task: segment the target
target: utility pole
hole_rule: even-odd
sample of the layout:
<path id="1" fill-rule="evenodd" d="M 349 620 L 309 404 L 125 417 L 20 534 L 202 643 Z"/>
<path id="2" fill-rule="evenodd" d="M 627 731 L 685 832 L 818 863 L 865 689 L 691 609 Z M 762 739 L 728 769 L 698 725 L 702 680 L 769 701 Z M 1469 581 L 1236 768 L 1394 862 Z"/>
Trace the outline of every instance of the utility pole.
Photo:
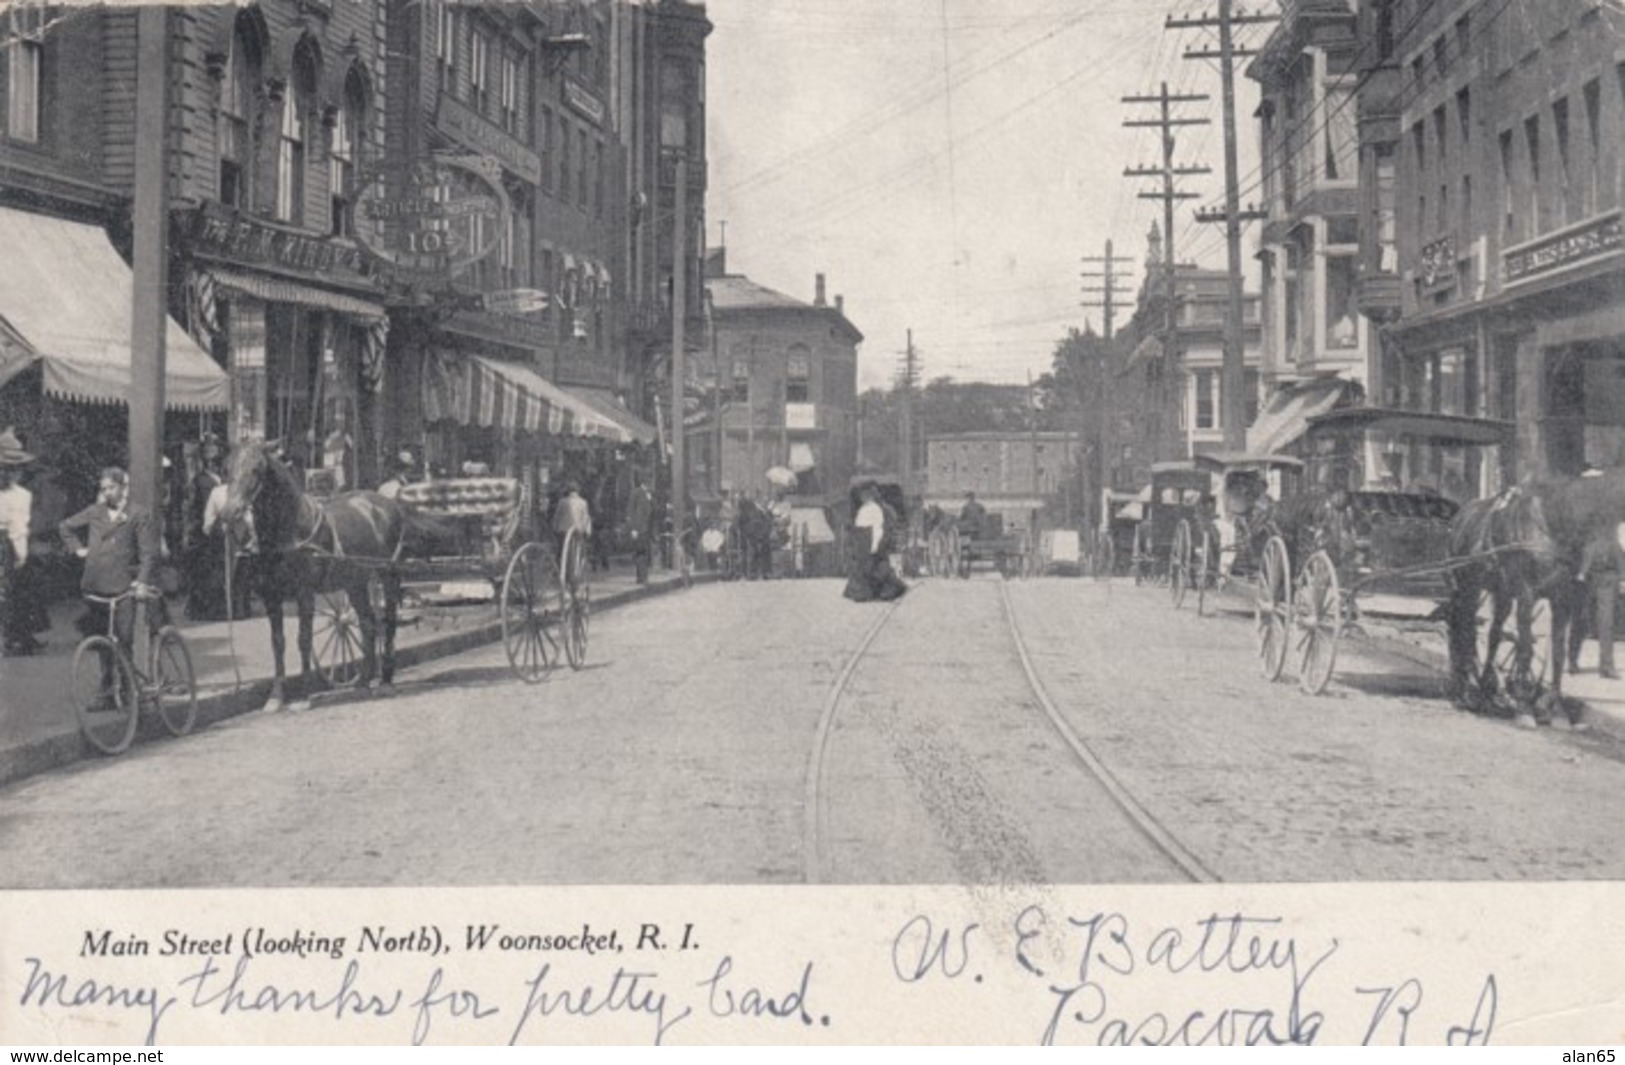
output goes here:
<path id="1" fill-rule="evenodd" d="M 1114 256 L 1113 241 L 1107 239 L 1103 257 L 1083 257 L 1081 261 L 1087 264 L 1100 263 L 1100 272 L 1086 271 L 1079 276 L 1087 280 L 1098 279 L 1103 283 L 1097 287 L 1086 287 L 1082 290 L 1087 296 L 1080 304 L 1086 308 L 1097 307 L 1104 311 L 1104 327 L 1099 397 L 1100 411 L 1100 428 L 1097 457 L 1101 487 L 1108 488 L 1113 485 L 1117 454 L 1115 443 L 1115 412 L 1113 408 L 1114 377 L 1116 372 L 1112 359 L 1116 297 L 1127 294 L 1117 286 L 1126 275 L 1119 272 L 1116 264 L 1130 262 L 1131 258 Z"/>
<path id="2" fill-rule="evenodd" d="M 687 268 L 688 185 L 686 156 L 678 153 L 675 163 L 675 209 L 673 227 L 672 350 L 670 365 L 671 377 L 671 502 L 673 510 L 673 535 L 680 544 L 688 517 L 685 451 L 686 362 L 685 343 Z"/>
<path id="3" fill-rule="evenodd" d="M 900 473 L 905 492 L 913 496 L 913 392 L 918 373 L 917 353 L 912 340 L 912 329 L 907 329 L 907 347 L 904 353 L 904 362 L 899 374 L 899 382 L 901 390 L 899 427 L 900 443 Z"/>
<path id="4" fill-rule="evenodd" d="M 167 309 L 167 123 L 168 43 L 167 8 L 155 5 L 138 9 L 137 24 L 136 119 L 137 130 L 133 205 L 133 289 L 128 437 L 131 500 L 162 520 L 161 452 L 164 419 Z"/>
<path id="5" fill-rule="evenodd" d="M 1243 294 L 1241 239 L 1242 214 L 1239 199 L 1234 61 L 1255 54 L 1256 50 L 1236 46 L 1233 33 L 1236 27 L 1277 22 L 1279 17 L 1234 10 L 1234 0 L 1220 0 L 1217 17 L 1166 19 L 1167 29 L 1218 28 L 1220 41 L 1219 50 L 1186 49 L 1186 59 L 1218 59 L 1221 71 L 1225 182 L 1225 213 L 1228 291 L 1221 384 L 1224 443 L 1227 450 L 1244 451 L 1246 434 L 1244 389 Z"/>
<path id="6" fill-rule="evenodd" d="M 1159 410 L 1158 427 L 1163 424 L 1162 413 L 1169 407 L 1167 390 L 1172 371 L 1181 365 L 1177 329 L 1177 258 L 1175 249 L 1174 206 L 1177 201 L 1199 198 L 1196 193 L 1176 189 L 1176 177 L 1211 174 L 1211 169 L 1205 165 L 1176 166 L 1173 158 L 1176 145 L 1174 128 L 1210 124 L 1209 118 L 1175 117 L 1172 112 L 1173 104 L 1205 102 L 1210 98 L 1205 94 L 1171 94 L 1166 82 L 1161 82 L 1159 95 L 1152 96 L 1129 96 L 1121 98 L 1124 104 L 1159 104 L 1159 117 L 1152 120 L 1126 120 L 1122 126 L 1129 128 L 1155 128 L 1159 130 L 1162 150 L 1161 167 L 1133 167 L 1124 169 L 1124 177 L 1159 177 L 1163 186 L 1160 191 L 1138 193 L 1139 199 L 1160 200 L 1163 206 L 1165 321 L 1163 351 L 1165 372 L 1156 401 Z"/>

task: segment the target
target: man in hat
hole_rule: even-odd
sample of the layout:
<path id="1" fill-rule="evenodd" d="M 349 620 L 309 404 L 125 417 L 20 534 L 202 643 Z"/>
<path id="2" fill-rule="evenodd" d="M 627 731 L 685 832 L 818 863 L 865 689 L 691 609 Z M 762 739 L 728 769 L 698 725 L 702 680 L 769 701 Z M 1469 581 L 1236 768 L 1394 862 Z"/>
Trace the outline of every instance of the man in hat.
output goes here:
<path id="1" fill-rule="evenodd" d="M 390 499 L 398 498 L 402 489 L 418 480 L 418 465 L 414 453 L 408 448 L 402 448 L 398 452 L 392 465 L 391 477 L 378 488 L 378 494 Z"/>
<path id="2" fill-rule="evenodd" d="M 25 568 L 28 564 L 32 494 L 18 479 L 23 468 L 33 461 L 33 456 L 24 450 L 14 430 L 9 428 L 0 433 L 0 580 L 4 585 L 0 590 L 0 628 L 3 632 L 5 654 L 31 654 L 41 646 L 34 638 L 30 622 L 29 581 L 25 575 Z"/>
<path id="3" fill-rule="evenodd" d="M 151 586 L 160 555 L 158 525 L 146 508 L 129 503 L 129 478 L 123 468 L 109 467 L 101 471 L 97 501 L 61 523 L 59 530 L 65 545 L 85 562 L 80 588 L 88 597 L 113 598 L 132 591 L 149 600 L 148 625 L 155 631 L 166 621 L 163 599 Z M 134 646 L 135 602 L 129 598 L 120 601 L 115 618 L 115 634 L 127 653 Z M 106 607 L 89 602 L 89 612 L 80 627 L 87 635 L 107 632 Z M 86 539 L 80 540 L 79 531 L 86 531 Z"/>
<path id="4" fill-rule="evenodd" d="M 223 537 L 210 535 L 205 520 L 211 504 L 211 497 L 227 483 L 223 448 L 218 437 L 208 432 L 200 440 L 200 465 L 192 484 L 187 538 L 191 546 L 189 561 L 190 586 L 186 609 L 187 616 L 195 620 L 216 620 L 225 617 Z"/>
<path id="5" fill-rule="evenodd" d="M 637 585 L 647 584 L 651 559 L 651 548 L 653 513 L 653 497 L 640 472 L 634 470 L 632 489 L 628 505 L 627 530 L 633 549 Z"/>

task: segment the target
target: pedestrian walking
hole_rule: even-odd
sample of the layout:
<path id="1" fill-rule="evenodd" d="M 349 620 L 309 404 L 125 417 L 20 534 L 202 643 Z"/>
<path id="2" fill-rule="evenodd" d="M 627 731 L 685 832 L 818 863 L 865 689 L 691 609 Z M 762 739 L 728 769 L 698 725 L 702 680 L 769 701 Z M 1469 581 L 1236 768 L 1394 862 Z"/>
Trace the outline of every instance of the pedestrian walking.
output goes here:
<path id="1" fill-rule="evenodd" d="M 200 465 L 192 483 L 188 528 L 188 595 L 185 611 L 187 617 L 196 620 L 218 620 L 225 617 L 225 555 L 223 529 L 213 534 L 205 528 L 205 517 L 216 490 L 223 490 L 226 483 L 223 448 L 217 436 L 206 433 L 200 444 Z"/>
<path id="2" fill-rule="evenodd" d="M 42 646 L 34 637 L 35 624 L 34 582 L 30 580 L 29 550 L 31 537 L 32 493 L 20 483 L 21 471 L 33 461 L 33 456 L 24 450 L 14 431 L 8 428 L 0 436 L 0 631 L 3 635 L 4 651 L 8 656 L 32 654 Z"/>
<path id="3" fill-rule="evenodd" d="M 859 505 L 854 515 L 850 537 L 849 576 L 843 594 L 856 602 L 896 600 L 907 591 L 907 586 L 896 574 L 890 563 L 889 555 L 896 533 L 897 520 L 894 512 L 882 504 L 878 487 L 871 482 L 860 486 L 857 493 Z"/>
<path id="4" fill-rule="evenodd" d="M 652 553 L 653 496 L 639 473 L 634 472 L 632 489 L 628 505 L 627 530 L 633 550 L 637 585 L 647 584 Z"/>
<path id="5" fill-rule="evenodd" d="M 1577 612 L 1571 629 L 1568 652 L 1570 672 L 1577 671 L 1579 655 L 1588 624 L 1598 644 L 1598 675 L 1607 679 L 1618 679 L 1614 656 L 1614 627 L 1619 581 L 1625 569 L 1625 557 L 1615 529 L 1609 528 L 1586 544 L 1583 550 L 1577 577 L 1582 582 Z"/>
<path id="6" fill-rule="evenodd" d="M 583 537 L 590 537 L 592 532 L 592 520 L 589 506 L 580 493 L 579 484 L 573 480 L 566 483 L 563 493 L 555 507 L 552 525 L 554 532 L 558 535 L 561 545 L 568 532 L 574 531 Z"/>

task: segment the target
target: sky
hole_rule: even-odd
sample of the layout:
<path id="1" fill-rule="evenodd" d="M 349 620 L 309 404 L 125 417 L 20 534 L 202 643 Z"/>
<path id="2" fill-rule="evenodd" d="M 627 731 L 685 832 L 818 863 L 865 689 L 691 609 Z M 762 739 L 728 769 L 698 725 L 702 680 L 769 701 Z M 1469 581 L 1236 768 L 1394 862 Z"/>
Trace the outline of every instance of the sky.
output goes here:
<path id="1" fill-rule="evenodd" d="M 1162 205 L 1136 196 L 1161 182 L 1123 177 L 1124 167 L 1161 165 L 1157 131 L 1121 127 L 1122 120 L 1155 118 L 1156 106 L 1122 104 L 1122 96 L 1155 94 L 1163 80 L 1177 93 L 1208 93 L 1208 102 L 1177 105 L 1175 115 L 1211 118 L 1211 124 L 1177 130 L 1176 165 L 1207 164 L 1214 173 L 1181 181 L 1201 198 L 1177 206 L 1175 231 L 1178 259 L 1224 267 L 1223 226 L 1195 222 L 1195 207 L 1223 207 L 1223 153 L 1219 67 L 1215 61 L 1183 59 L 1186 48 L 1217 48 L 1216 31 L 1164 29 L 1166 15 L 1202 14 L 1198 3 L 1158 0 L 707 0 L 713 32 L 707 43 L 708 157 L 708 244 L 727 243 L 729 270 L 810 303 L 820 271 L 866 338 L 860 350 L 860 387 L 885 386 L 895 376 L 911 328 L 925 378 L 1021 383 L 1048 370 L 1057 341 L 1089 320 L 1100 331 L 1102 310 L 1083 308 L 1086 256 L 1100 256 L 1110 238 L 1136 290 L 1144 276 L 1147 231 Z M 1257 199 L 1257 93 L 1238 63 L 1237 104 L 1242 200 Z M 1262 43 L 1268 26 L 1246 28 L 1240 42 Z M 1250 264 L 1256 232 L 1247 233 L 1243 252 Z"/>

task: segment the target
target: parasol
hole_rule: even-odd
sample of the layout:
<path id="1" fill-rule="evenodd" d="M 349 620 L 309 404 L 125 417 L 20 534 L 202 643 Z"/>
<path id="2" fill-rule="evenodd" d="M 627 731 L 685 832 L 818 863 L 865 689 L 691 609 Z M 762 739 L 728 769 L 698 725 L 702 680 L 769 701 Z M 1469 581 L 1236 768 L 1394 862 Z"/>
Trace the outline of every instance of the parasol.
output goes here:
<path id="1" fill-rule="evenodd" d="M 798 481 L 798 475 L 789 468 L 782 466 L 774 466 L 767 470 L 765 476 L 770 483 L 778 487 L 785 488 L 794 487 Z"/>

